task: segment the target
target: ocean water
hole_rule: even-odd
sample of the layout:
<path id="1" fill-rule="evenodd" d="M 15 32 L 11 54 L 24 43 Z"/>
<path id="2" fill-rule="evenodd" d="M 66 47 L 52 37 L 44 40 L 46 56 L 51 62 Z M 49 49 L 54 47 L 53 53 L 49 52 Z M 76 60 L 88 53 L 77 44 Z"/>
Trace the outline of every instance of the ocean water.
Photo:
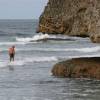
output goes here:
<path id="1" fill-rule="evenodd" d="M 0 20 L 0 100 L 100 100 L 100 81 L 87 79 L 59 78 L 52 76 L 51 71 L 52 68 L 55 63 L 68 59 L 78 57 L 87 57 L 100 56 L 100 44 L 94 44 L 87 38 L 71 37 L 60 35 L 50 35 L 37 34 L 35 31 L 37 27 L 38 23 L 38 20 Z M 13 45 L 17 46 L 16 47 L 16 49 L 15 62 L 10 63 L 9 60 L 8 52 L 8 48 Z M 48 38 L 45 41 L 44 38 Z"/>

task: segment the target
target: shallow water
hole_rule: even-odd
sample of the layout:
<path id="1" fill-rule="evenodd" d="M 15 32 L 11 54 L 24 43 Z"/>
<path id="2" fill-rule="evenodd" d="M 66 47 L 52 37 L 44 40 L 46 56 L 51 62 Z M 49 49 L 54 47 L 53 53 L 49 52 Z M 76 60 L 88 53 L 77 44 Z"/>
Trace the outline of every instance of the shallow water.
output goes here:
<path id="1" fill-rule="evenodd" d="M 99 44 L 94 44 L 87 38 L 79 38 L 71 37 L 71 40 L 65 40 L 65 36 L 49 36 L 51 37 L 64 39 L 63 41 L 53 40 L 41 41 L 37 42 L 37 41 L 32 42 L 28 41 L 20 41 L 16 40 L 22 38 L 26 40 L 26 38 L 32 38 L 32 39 L 37 35 L 35 32 L 37 21 L 35 20 L 0 20 L 0 100 L 100 100 L 100 81 L 96 80 L 82 79 L 77 79 L 61 78 L 57 78 L 53 76 L 52 77 L 51 70 L 53 65 L 58 62 L 67 59 L 76 57 L 95 56 L 100 56 L 100 48 Z M 15 62 L 13 63 L 9 63 L 8 50 L 8 49 L 11 45 L 15 45 L 16 47 L 16 51 Z"/>

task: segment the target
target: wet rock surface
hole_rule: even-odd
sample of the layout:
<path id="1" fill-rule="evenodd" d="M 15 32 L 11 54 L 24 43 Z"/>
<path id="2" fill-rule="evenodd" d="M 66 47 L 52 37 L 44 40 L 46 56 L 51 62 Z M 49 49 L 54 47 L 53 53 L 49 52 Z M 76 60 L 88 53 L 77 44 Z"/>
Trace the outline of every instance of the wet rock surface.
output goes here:
<path id="1" fill-rule="evenodd" d="M 67 77 L 71 78 L 69 77 L 74 78 L 87 78 L 96 79 L 100 79 L 100 57 L 93 57 L 89 58 L 74 58 L 66 61 L 60 62 L 54 65 L 54 67 L 52 69 L 52 73 L 54 76 L 61 77 Z"/>

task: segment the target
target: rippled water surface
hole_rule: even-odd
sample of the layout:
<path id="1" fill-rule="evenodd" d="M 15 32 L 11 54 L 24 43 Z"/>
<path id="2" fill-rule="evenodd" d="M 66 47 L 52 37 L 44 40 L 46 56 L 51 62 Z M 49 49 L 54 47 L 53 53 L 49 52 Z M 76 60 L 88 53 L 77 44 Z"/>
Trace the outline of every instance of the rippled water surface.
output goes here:
<path id="1" fill-rule="evenodd" d="M 78 57 L 82 57 L 89 56 L 87 57 L 96 56 L 100 56 L 100 48 L 99 44 L 93 44 L 88 38 L 70 37 L 58 35 L 58 36 L 51 35 L 49 36 L 47 41 L 42 41 L 38 40 L 45 37 L 45 36 L 40 34 L 36 34 L 35 32 L 38 21 L 36 20 L 0 20 L 0 100 L 100 100 L 100 81 L 97 80 L 81 79 L 57 78 L 53 76 L 52 77 L 51 70 L 53 65 L 58 62 L 66 59 Z M 16 51 L 15 62 L 11 63 L 9 62 L 8 49 L 8 48 L 13 45 L 17 46 L 16 47 Z"/>

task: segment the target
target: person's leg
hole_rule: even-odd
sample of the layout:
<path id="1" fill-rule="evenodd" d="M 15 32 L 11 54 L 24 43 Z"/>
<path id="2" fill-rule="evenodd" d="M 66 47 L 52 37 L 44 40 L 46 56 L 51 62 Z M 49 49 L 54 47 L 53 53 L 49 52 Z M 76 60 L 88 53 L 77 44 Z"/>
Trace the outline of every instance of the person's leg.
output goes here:
<path id="1" fill-rule="evenodd" d="M 12 54 L 12 58 L 14 62 L 14 54 Z"/>
<path id="2" fill-rule="evenodd" d="M 10 57 L 10 62 L 13 61 L 14 61 L 14 54 L 11 54 Z"/>
<path id="3" fill-rule="evenodd" d="M 13 56 L 13 62 L 14 60 L 14 54 Z"/>
<path id="4" fill-rule="evenodd" d="M 10 53 L 9 57 L 10 55 L 10 63 L 12 59 L 12 55 Z"/>

